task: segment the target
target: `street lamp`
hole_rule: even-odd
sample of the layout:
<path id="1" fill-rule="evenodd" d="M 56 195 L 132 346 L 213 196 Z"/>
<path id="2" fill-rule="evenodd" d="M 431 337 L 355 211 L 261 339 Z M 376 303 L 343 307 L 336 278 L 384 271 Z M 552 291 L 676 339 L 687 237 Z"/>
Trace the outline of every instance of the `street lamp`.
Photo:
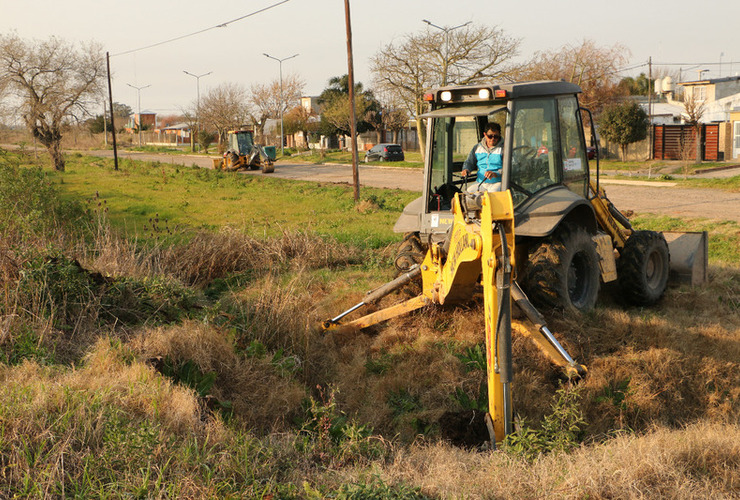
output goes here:
<path id="1" fill-rule="evenodd" d="M 199 100 L 200 102 L 199 80 L 200 78 L 211 74 L 213 72 L 209 72 L 201 75 L 196 75 L 184 70 L 182 71 L 186 74 L 192 76 L 196 78 L 197 95 L 196 112 L 196 131 L 199 132 L 200 130 L 200 124 L 199 115 L 200 107 Z M 194 151 L 194 148 L 192 146 L 193 143 L 191 141 L 191 151 Z"/>
<path id="2" fill-rule="evenodd" d="M 281 157 L 284 155 L 283 134 L 283 95 L 282 72 L 282 62 L 284 61 L 298 56 L 299 54 L 295 54 L 291 56 L 281 59 L 271 56 L 266 53 L 262 54 L 271 59 L 275 60 L 279 62 L 279 70 L 280 92 L 280 120 L 281 124 L 280 131 Z"/>
<path id="3" fill-rule="evenodd" d="M 697 70 L 698 76 L 698 80 L 702 80 L 703 73 L 711 71 L 708 69 L 704 69 L 702 70 Z"/>
<path id="4" fill-rule="evenodd" d="M 444 32 L 445 36 L 445 57 L 443 71 L 444 69 L 442 85 L 445 86 L 447 83 L 447 75 L 449 52 L 449 33 L 454 30 L 471 24 L 471 20 L 465 23 L 454 27 L 441 27 L 435 24 L 428 20 L 424 19 L 422 21 L 427 24 Z"/>
<path id="5" fill-rule="evenodd" d="M 196 78 L 197 96 L 196 120 L 198 131 L 200 126 L 199 117 L 199 111 L 200 107 L 199 100 L 200 102 L 199 80 L 200 78 L 212 74 L 212 71 L 201 75 L 196 75 L 184 70 L 182 71 L 186 74 L 192 76 Z"/>
<path id="6" fill-rule="evenodd" d="M 148 85 L 141 87 L 137 87 L 130 84 L 126 84 L 129 86 L 137 90 L 138 98 L 138 103 L 139 133 L 138 132 L 139 139 L 139 147 L 142 147 L 141 140 L 141 134 L 143 126 L 141 113 L 140 96 L 140 91 L 151 86 L 152 85 Z"/>

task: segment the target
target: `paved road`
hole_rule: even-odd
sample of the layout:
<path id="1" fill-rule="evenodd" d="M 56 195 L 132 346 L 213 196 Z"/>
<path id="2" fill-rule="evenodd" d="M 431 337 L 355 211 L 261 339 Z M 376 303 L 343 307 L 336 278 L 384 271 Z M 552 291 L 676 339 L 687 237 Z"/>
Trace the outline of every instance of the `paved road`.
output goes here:
<path id="1" fill-rule="evenodd" d="M 625 181 L 603 178 L 604 187 L 610 200 L 622 211 L 660 214 L 678 217 L 703 218 L 740 221 L 740 193 L 731 193 L 715 189 L 680 188 L 671 183 Z M 423 182 L 421 170 L 407 168 L 368 166 L 361 164 L 359 168 L 360 183 L 365 186 L 385 188 L 395 188 L 421 192 Z M 289 179 L 337 183 L 352 183 L 352 168 L 347 165 L 322 165 L 291 163 L 281 161 L 276 164 L 275 172 L 268 175 Z M 204 168 L 212 168 L 212 159 L 203 156 L 161 155 L 144 153 L 124 152 L 119 155 L 124 158 L 128 157 L 146 161 L 154 161 L 169 162 L 186 166 L 197 165 Z M 740 167 L 706 174 L 700 176 L 727 177 L 740 174 Z M 112 157 L 112 151 L 99 151 L 91 154 Z M 246 175 L 265 175 L 258 171 L 247 171 Z"/>

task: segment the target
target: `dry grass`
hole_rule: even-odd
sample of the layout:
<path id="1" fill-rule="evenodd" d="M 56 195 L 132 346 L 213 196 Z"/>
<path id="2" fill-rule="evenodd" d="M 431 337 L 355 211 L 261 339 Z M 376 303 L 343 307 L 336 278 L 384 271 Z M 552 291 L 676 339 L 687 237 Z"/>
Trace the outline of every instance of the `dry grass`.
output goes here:
<path id="1" fill-rule="evenodd" d="M 237 355 L 237 348 L 232 337 L 228 336 L 222 329 L 196 322 L 188 322 L 176 326 L 145 331 L 130 344 L 144 359 L 167 358 L 175 362 L 193 361 L 203 373 L 213 373 L 217 375 L 212 395 L 219 400 L 232 402 L 234 414 L 249 428 L 263 431 L 284 430 L 288 419 L 299 413 L 301 403 L 306 396 L 304 388 L 288 373 L 281 373 L 279 367 L 272 363 L 269 357 L 263 356 L 246 357 Z"/>
<path id="2" fill-rule="evenodd" d="M 87 240 L 69 231 L 22 233 L 17 227 L 6 230 L 0 239 L 0 343 L 6 362 L 0 365 L 1 435 L 0 496 L 260 497 L 265 495 L 315 497 L 335 495 L 340 486 L 372 484 L 374 474 L 391 487 L 418 486 L 428 496 L 443 498 L 727 498 L 740 497 L 740 271 L 735 267 L 712 268 L 709 284 L 699 288 L 671 288 L 662 302 L 652 309 L 624 309 L 606 298 L 592 315 L 580 317 L 552 316 L 549 325 L 571 354 L 590 369 L 580 384 L 578 408 L 586 419 L 583 444 L 571 454 L 551 453 L 528 463 L 507 452 L 472 452 L 442 442 L 441 415 L 461 408 L 455 390 L 476 397 L 484 372 L 466 367 L 463 357 L 483 341 L 483 311 L 479 300 L 455 309 L 430 307 L 367 331 L 323 336 L 317 330 L 318 322 L 360 301 L 363 291 L 383 282 L 390 248 L 371 254 L 299 231 L 260 241 L 232 229 L 191 235 L 177 244 L 145 245 L 116 236 L 102 217 L 91 222 Z M 564 378 L 524 336 L 514 335 L 514 411 L 534 428 L 551 412 L 553 397 Z M 85 286 L 73 303 L 50 304 L 45 281 L 35 293 L 19 286 L 38 260 L 48 258 L 51 244 Z M 118 281 L 136 281 L 129 291 L 135 321 L 111 320 L 104 299 Z M 178 366 L 190 362 L 203 377 L 215 376 L 206 396 L 165 374 L 162 363 Z M 198 297 L 178 316 L 158 315 L 177 293 Z M 231 403 L 231 414 L 208 405 L 214 401 Z M 404 292 L 385 298 L 379 308 L 404 298 Z M 63 491 L 72 484 L 87 484 L 91 490 Z"/>
<path id="3" fill-rule="evenodd" d="M 657 429 L 643 436 L 624 435 L 598 446 L 584 447 L 569 455 L 551 455 L 540 457 L 533 465 L 500 452 L 471 452 L 440 443 L 418 444 L 396 451 L 393 461 L 372 471 L 386 482 L 393 484 L 403 483 L 420 486 L 423 493 L 435 498 L 547 498 L 570 499 L 593 498 L 660 498 L 683 499 L 706 498 L 737 498 L 740 494 L 740 430 L 735 426 L 701 423 L 677 430 Z M 368 472 L 355 469 L 323 474 L 322 481 L 340 483 L 355 480 Z"/>

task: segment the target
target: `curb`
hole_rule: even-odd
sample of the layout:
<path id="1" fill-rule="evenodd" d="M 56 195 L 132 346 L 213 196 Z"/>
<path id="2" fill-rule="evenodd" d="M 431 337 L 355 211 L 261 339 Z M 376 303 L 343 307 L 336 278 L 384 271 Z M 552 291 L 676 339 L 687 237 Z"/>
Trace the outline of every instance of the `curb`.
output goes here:
<path id="1" fill-rule="evenodd" d="M 705 168 L 707 169 L 698 169 L 694 171 L 694 174 L 699 174 L 717 171 L 731 170 L 732 169 L 740 168 L 740 164 L 735 164 L 733 165 L 724 166 Z"/>

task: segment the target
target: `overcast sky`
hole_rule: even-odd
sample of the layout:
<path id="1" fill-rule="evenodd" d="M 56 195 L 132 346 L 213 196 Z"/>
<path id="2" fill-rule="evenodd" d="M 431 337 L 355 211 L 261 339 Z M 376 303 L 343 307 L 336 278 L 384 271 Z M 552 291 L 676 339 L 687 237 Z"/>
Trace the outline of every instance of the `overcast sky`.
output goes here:
<path id="1" fill-rule="evenodd" d="M 265 83 L 278 78 L 279 64 L 262 53 L 281 59 L 300 54 L 282 63 L 283 76 L 296 73 L 306 81 L 305 95 L 318 95 L 326 86 L 329 78 L 347 73 L 344 0 L 291 0 L 218 29 L 214 27 L 279 3 L 282 0 L 182 0 L 178 1 L 106 0 L 0 0 L 0 34 L 15 32 L 23 38 L 45 39 L 52 34 L 70 41 L 98 41 L 111 55 L 114 100 L 127 104 L 137 111 L 137 94 L 141 94 L 141 107 L 162 115 L 175 114 L 196 101 L 196 79 L 183 73 L 212 74 L 200 78 L 200 94 L 223 82 Z M 740 10 L 740 1 L 726 0 L 657 2 L 653 0 L 611 2 L 576 0 L 527 0 L 504 3 L 463 0 L 351 0 L 355 80 L 370 85 L 369 58 L 389 42 L 428 28 L 422 18 L 443 27 L 453 27 L 468 21 L 501 27 L 508 35 L 521 39 L 519 60 L 529 59 L 535 51 L 552 50 L 589 39 L 606 48 L 619 43 L 629 50 L 629 67 L 645 63 L 651 55 L 654 65 L 671 64 L 670 69 L 681 68 L 685 80 L 696 79 L 698 69 L 710 69 L 703 77 L 729 76 L 740 72 L 740 42 L 736 41 Z M 634 77 L 647 66 L 624 73 Z M 167 43 L 163 42 L 197 32 L 201 33 Z M 128 85 L 136 87 L 151 86 L 138 92 Z M 160 45 L 136 52 L 138 48 Z"/>

